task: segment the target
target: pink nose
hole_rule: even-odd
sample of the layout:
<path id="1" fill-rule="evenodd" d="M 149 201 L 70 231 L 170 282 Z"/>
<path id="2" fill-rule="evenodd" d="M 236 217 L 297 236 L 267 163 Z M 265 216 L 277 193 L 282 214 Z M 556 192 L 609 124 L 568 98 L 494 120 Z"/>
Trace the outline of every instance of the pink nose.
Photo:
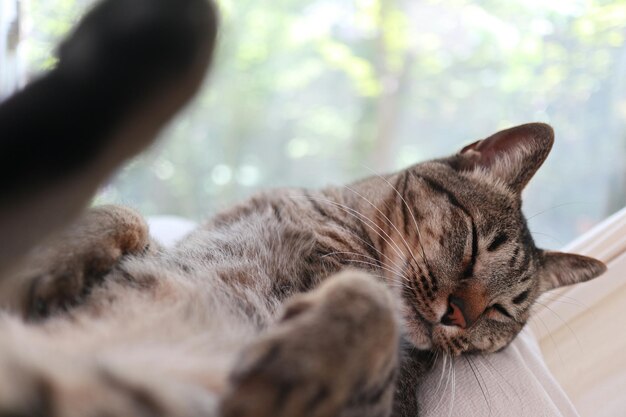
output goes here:
<path id="1" fill-rule="evenodd" d="M 457 326 L 464 329 L 472 325 L 473 323 L 468 323 L 466 318 L 465 309 L 465 303 L 462 299 L 452 296 L 451 295 L 448 305 L 448 309 L 443 317 L 441 321 L 443 325 L 453 326 Z"/>
<path id="2" fill-rule="evenodd" d="M 449 296 L 448 303 L 448 308 L 441 320 L 442 324 L 450 326 L 457 326 L 463 329 L 469 328 L 478 320 L 485 310 L 487 303 L 484 287 L 477 284 L 472 284 L 459 289 L 454 293 Z"/>

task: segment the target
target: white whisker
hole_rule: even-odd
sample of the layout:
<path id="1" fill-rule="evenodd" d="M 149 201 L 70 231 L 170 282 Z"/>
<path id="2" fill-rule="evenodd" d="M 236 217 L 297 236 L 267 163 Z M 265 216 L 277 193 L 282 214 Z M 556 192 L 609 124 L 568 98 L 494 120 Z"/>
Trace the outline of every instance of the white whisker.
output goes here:
<path id="1" fill-rule="evenodd" d="M 329 256 L 333 254 L 337 254 L 354 255 L 368 259 L 377 264 L 377 267 L 383 267 L 378 260 L 368 255 L 363 254 L 354 252 L 346 251 L 335 251 L 324 255 L 324 257 Z M 391 264 L 385 267 L 392 268 L 396 274 L 405 279 L 409 282 L 409 278 L 402 272 L 401 266 L 392 260 L 388 258 Z"/>
<path id="2" fill-rule="evenodd" d="M 443 357 L 443 361 L 442 370 L 434 395 L 435 397 L 438 393 L 440 388 L 443 381 L 444 371 L 447 364 L 447 356 L 444 352 Z M 436 352 L 439 353 L 439 351 Z"/>
<path id="3" fill-rule="evenodd" d="M 503 389 L 503 388 L 496 377 L 491 370 L 489 366 L 484 364 L 483 360 L 487 362 L 488 365 L 490 365 L 500 378 L 502 380 L 508 385 L 516 396 L 519 403 L 523 411 L 525 405 L 523 400 L 521 396 L 517 390 L 502 374 L 489 360 L 485 355 L 482 354 L 478 357 L 482 360 L 479 361 L 487 371 L 491 374 L 503 393 L 510 398 L 510 397 L 507 391 Z"/>
<path id="4" fill-rule="evenodd" d="M 426 257 L 424 248 L 423 246 L 421 232 L 418 225 L 414 214 L 410 206 L 407 202 L 402 194 L 389 181 L 380 174 L 376 172 L 372 169 L 366 166 L 363 166 L 370 171 L 379 178 L 386 182 L 396 193 L 401 199 L 403 203 L 408 210 L 410 214 L 414 224 L 416 232 L 418 236 L 418 243 L 421 249 L 421 257 L 424 262 L 428 267 L 428 262 Z"/>
<path id="5" fill-rule="evenodd" d="M 363 199 L 384 217 L 394 229 L 398 234 L 401 238 L 412 259 L 417 265 L 417 260 L 410 246 L 403 235 L 399 230 L 395 224 L 375 205 L 369 200 L 365 197 L 353 189 L 348 186 L 343 186 L 347 189 L 351 191 Z"/>
<path id="6" fill-rule="evenodd" d="M 491 405 L 488 399 L 489 393 L 488 388 L 486 382 L 482 376 L 482 374 L 479 379 L 480 372 L 477 367 L 473 363 L 468 355 L 463 355 L 463 356 L 467 363 L 478 385 L 485 400 L 485 402 L 489 410 L 489 415 L 493 414 L 492 413 Z M 482 379 L 484 384 L 484 389 L 482 384 L 480 379 Z"/>
<path id="7" fill-rule="evenodd" d="M 334 255 L 351 255 L 361 257 L 372 261 L 371 265 L 394 273 L 404 278 L 406 278 L 402 273 L 402 272 L 395 268 L 389 267 L 384 267 L 380 265 L 376 259 L 370 256 L 362 254 L 356 252 L 344 251 L 335 251 L 322 255 L 322 258 Z M 347 260 L 352 262 L 356 260 L 351 259 Z"/>
<path id="8" fill-rule="evenodd" d="M 546 305 L 538 301 L 535 302 L 545 308 L 558 318 L 568 329 L 575 339 L 580 350 L 583 351 L 583 349 L 579 339 L 569 324 L 557 313 L 552 309 Z"/>
<path id="9" fill-rule="evenodd" d="M 400 250 L 399 246 L 395 245 L 395 248 L 391 243 L 395 243 L 387 233 L 374 222 L 366 216 L 356 210 L 351 208 L 347 206 L 336 202 L 332 200 L 317 197 L 299 196 L 292 196 L 295 197 L 300 197 L 308 199 L 310 198 L 318 201 L 322 201 L 334 205 L 343 210 L 354 217 L 358 220 L 366 220 L 368 223 L 362 223 L 368 227 L 378 236 L 384 240 L 391 248 L 395 250 L 396 254 L 402 259 L 403 255 Z M 373 248 L 376 252 L 390 260 L 390 258 L 367 242 L 363 242 L 369 246 Z M 386 237 L 382 235 L 372 227 L 369 223 L 371 223 L 384 233 Z M 361 217 L 360 219 L 357 215 Z"/>
<path id="10" fill-rule="evenodd" d="M 351 262 L 355 262 L 361 264 L 367 265 L 382 269 L 397 275 L 397 272 L 391 269 L 384 267 L 381 266 L 375 263 L 357 260 L 351 260 Z M 405 288 L 409 288 L 410 289 L 407 285 L 402 283 L 403 282 L 398 282 L 399 284 L 403 284 Z M 328 254 L 323 256 L 329 256 L 332 254 Z"/>
<path id="11" fill-rule="evenodd" d="M 443 398 L 447 395 L 448 391 L 448 386 L 449 388 L 451 382 L 453 369 L 452 368 L 453 358 L 445 352 L 443 352 L 444 356 L 444 367 L 442 373 L 444 369 L 446 372 L 446 382 L 441 395 L 438 402 L 433 410 L 434 415 L 439 409 L 439 407 L 443 405 Z M 449 368 L 445 366 L 449 364 Z M 448 360 L 446 364 L 446 359 L 450 359 Z"/>
<path id="12" fill-rule="evenodd" d="M 557 353 L 559 357 L 561 364 L 564 365 L 564 362 L 561 353 L 551 332 L 549 328 L 545 323 L 538 315 L 532 314 L 531 316 L 531 320 L 539 320 L 539 321 L 543 326 L 548 334 Z"/>
<path id="13" fill-rule="evenodd" d="M 448 417 L 451 417 L 454 408 L 456 389 L 456 374 L 454 366 L 454 357 L 452 357 L 452 392 L 451 405 L 449 409 L 449 412 Z"/>

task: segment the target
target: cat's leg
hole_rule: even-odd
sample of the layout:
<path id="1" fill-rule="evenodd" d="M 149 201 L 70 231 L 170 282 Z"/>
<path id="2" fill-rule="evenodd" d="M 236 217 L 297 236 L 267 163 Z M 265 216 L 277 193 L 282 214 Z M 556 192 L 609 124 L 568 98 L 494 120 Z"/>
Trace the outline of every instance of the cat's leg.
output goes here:
<path id="1" fill-rule="evenodd" d="M 0 283 L 0 306 L 19 312 L 26 318 L 33 320 L 42 319 L 79 304 L 124 255 L 137 255 L 149 250 L 151 244 L 146 223 L 139 214 L 126 207 L 107 205 L 90 209 L 70 227 L 33 250 L 22 269 L 12 277 Z"/>
<path id="2" fill-rule="evenodd" d="M 240 362 L 232 375 L 232 387 L 222 401 L 223 417 L 322 417 L 340 416 L 382 417 L 390 415 L 397 363 L 399 333 L 397 317 L 387 288 L 368 274 L 354 271 L 347 271 L 328 279 L 316 290 L 299 296 L 288 302 L 283 319 L 245 350 Z"/>
<path id="3" fill-rule="evenodd" d="M 106 355 L 96 358 L 87 352 L 68 354 L 57 349 L 69 340 L 59 342 L 54 334 L 39 332 L 42 326 L 25 325 L 14 318 L 5 318 L 9 323 L 0 316 L 0 332 L 4 335 L 0 339 L 0 417 L 91 417 L 114 416 L 161 417 L 217 417 L 217 395 L 202 389 L 196 384 L 187 381 L 166 367 L 172 363 L 184 362 L 184 358 L 161 355 L 161 361 L 148 366 L 129 359 L 125 361 L 109 361 Z"/>

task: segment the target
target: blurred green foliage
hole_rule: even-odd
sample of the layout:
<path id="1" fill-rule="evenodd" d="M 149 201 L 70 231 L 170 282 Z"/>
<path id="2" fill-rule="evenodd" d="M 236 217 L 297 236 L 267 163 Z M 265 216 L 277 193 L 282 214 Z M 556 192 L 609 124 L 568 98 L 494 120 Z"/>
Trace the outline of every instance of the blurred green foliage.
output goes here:
<path id="1" fill-rule="evenodd" d="M 542 245 L 557 248 L 626 203 L 626 3 L 621 0 L 475 0 L 238 0 L 221 0 L 222 30 L 215 68 L 197 100 L 169 127 L 155 148 L 130 164 L 103 190 L 97 201 L 131 204 L 147 214 L 176 214 L 199 219 L 262 188 L 281 186 L 321 186 L 328 183 L 342 183 L 378 171 L 394 170 L 424 159 L 451 153 L 463 144 L 486 136 L 501 128 L 530 121 L 550 122 L 558 133 L 555 151 L 526 193 L 526 211 L 531 217 L 531 228 Z M 35 73 L 53 65 L 53 46 L 90 3 L 82 0 L 48 0 L 26 3 L 31 29 L 27 43 L 29 64 Z"/>

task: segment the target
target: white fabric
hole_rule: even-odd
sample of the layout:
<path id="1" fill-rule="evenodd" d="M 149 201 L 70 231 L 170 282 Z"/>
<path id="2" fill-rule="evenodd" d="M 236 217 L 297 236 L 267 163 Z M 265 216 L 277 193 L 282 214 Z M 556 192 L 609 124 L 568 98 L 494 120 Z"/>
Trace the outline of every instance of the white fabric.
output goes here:
<path id="1" fill-rule="evenodd" d="M 150 234 L 162 244 L 167 247 L 173 246 L 177 241 L 190 232 L 196 227 L 195 223 L 186 219 L 175 216 L 165 215 L 153 216 L 148 219 Z"/>
<path id="2" fill-rule="evenodd" d="M 545 364 L 539 347 L 530 330 L 525 329 L 514 341 L 511 345 L 501 352 L 485 356 L 472 356 L 456 359 L 452 368 L 440 360 L 419 390 L 418 397 L 422 406 L 420 417 L 450 416 L 459 417 L 508 416 L 523 417 L 575 417 L 580 416 Z"/>
<path id="3" fill-rule="evenodd" d="M 607 264 L 608 270 L 605 275 L 591 282 L 565 289 L 557 294 L 550 294 L 541 301 L 548 307 L 535 314 L 533 328 L 537 334 L 546 362 L 573 402 L 580 414 L 585 417 L 626 417 L 626 319 L 626 208 L 610 218 L 568 246 L 566 250 L 596 257 Z"/>

